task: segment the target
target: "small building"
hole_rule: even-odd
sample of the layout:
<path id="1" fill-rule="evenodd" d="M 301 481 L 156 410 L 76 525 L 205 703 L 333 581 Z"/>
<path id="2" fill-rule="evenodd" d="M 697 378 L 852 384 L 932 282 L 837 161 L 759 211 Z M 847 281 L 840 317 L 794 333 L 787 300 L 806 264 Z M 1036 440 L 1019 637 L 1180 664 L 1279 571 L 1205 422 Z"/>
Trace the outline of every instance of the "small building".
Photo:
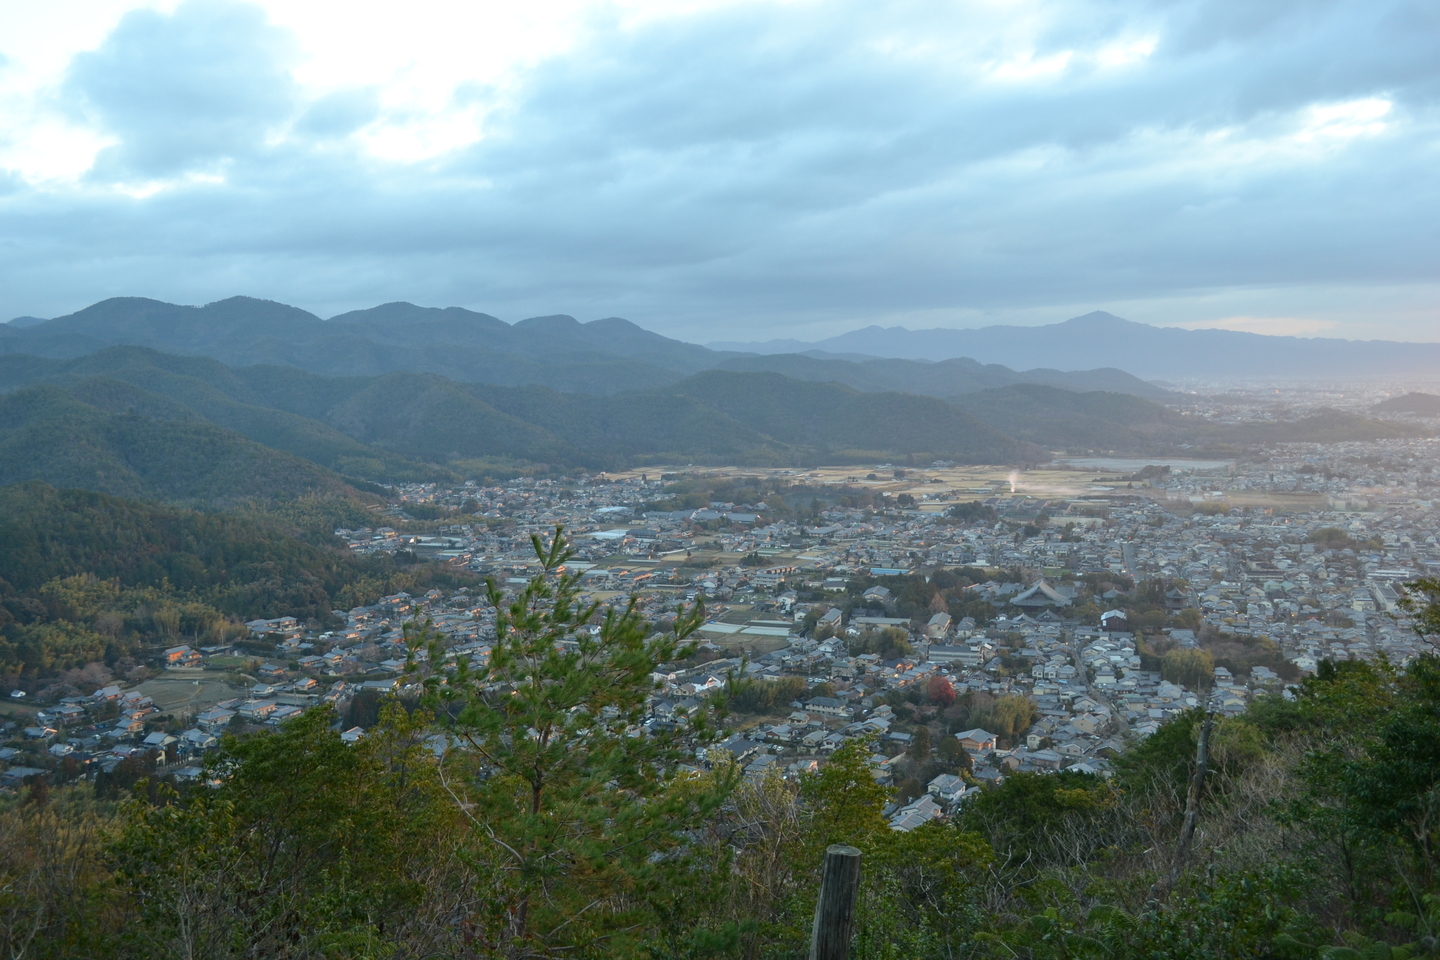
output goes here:
<path id="1" fill-rule="evenodd" d="M 201 654 L 187 645 L 181 645 L 165 649 L 164 654 L 164 659 L 167 666 L 189 666 L 198 665 L 202 659 Z"/>
<path id="2" fill-rule="evenodd" d="M 1119 609 L 1111 609 L 1102 614 L 1100 620 L 1100 630 L 1107 632 L 1127 633 L 1131 632 L 1131 627 L 1126 613 Z"/>
<path id="3" fill-rule="evenodd" d="M 996 749 L 998 745 L 998 736 L 980 728 L 974 728 L 954 734 L 964 750 L 970 753 L 974 753 Z"/>

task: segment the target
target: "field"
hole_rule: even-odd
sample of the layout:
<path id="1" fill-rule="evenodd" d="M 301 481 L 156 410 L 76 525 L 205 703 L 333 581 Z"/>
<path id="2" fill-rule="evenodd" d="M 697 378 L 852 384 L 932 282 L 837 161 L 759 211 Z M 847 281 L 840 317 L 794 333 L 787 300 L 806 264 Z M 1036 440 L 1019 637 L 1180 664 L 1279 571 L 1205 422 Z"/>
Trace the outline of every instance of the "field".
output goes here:
<path id="1" fill-rule="evenodd" d="M 905 468 L 905 477 L 898 479 L 894 477 L 895 466 L 888 469 L 841 466 L 800 469 L 726 467 L 701 468 L 689 467 L 652 467 L 606 474 L 610 478 L 621 479 L 675 472 L 694 476 L 783 478 L 795 483 L 862 487 L 892 494 L 909 493 L 917 498 L 928 497 L 932 501 L 921 508 L 941 511 L 943 502 L 971 501 L 1011 493 L 1047 498 L 1102 495 L 1126 484 L 1122 474 L 1065 467 L 1024 470 L 1003 466 L 962 466 L 951 468 Z"/>
<path id="2" fill-rule="evenodd" d="M 160 675 L 145 681 L 136 688 L 136 692 L 150 697 L 162 713 L 186 714 L 193 716 L 224 700 L 239 696 L 244 689 L 230 686 L 221 675 L 210 673 L 198 668 L 172 668 Z"/>

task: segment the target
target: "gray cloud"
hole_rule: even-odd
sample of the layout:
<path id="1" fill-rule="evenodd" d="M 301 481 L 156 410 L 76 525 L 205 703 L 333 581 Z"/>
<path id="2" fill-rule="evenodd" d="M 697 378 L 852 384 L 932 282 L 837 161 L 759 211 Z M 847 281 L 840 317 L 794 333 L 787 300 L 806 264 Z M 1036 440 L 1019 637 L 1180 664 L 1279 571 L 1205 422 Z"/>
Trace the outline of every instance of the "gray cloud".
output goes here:
<path id="1" fill-rule="evenodd" d="M 154 177 L 210 168 L 217 162 L 254 155 L 266 133 L 292 113 L 295 93 L 285 63 L 288 35 L 268 25 L 261 11 L 244 3 L 188 1 L 167 16 L 147 9 L 129 12 L 100 48 L 77 56 L 71 67 L 67 87 L 74 104 L 102 130 L 119 137 L 119 145 L 106 151 L 99 160 L 97 175 Z"/>
<path id="2" fill-rule="evenodd" d="M 1000 83 L 981 69 L 998 54 L 982 8 L 846 3 L 732 9 L 630 29 L 600 28 L 581 49 L 533 69 L 512 99 L 495 104 L 482 141 L 434 160 L 407 165 L 376 161 L 344 138 L 380 115 L 374 92 L 360 89 L 301 104 L 287 72 L 287 40 L 251 8 L 190 1 L 171 15 L 131 13 L 98 51 L 76 59 L 67 91 L 72 106 L 120 139 L 75 192 L 11 190 L 0 196 L 0 257 L 13 313 L 53 314 L 122 292 L 200 302 L 243 291 L 329 312 L 396 298 L 468 305 L 509 318 L 564 310 L 583 317 L 620 314 L 662 330 L 704 339 L 824 332 L 904 316 L 1059 319 L 1066 308 L 1146 301 L 1151 323 L 1198 319 L 1187 303 L 1262 304 L 1273 310 L 1290 287 L 1297 309 L 1317 309 L 1329 290 L 1397 289 L 1434 284 L 1440 192 L 1434 181 L 1440 46 L 1436 7 L 1424 2 L 1101 2 L 1055 6 L 1034 59 L 1081 50 L 1051 76 Z M 1294 138 L 1312 108 L 1371 98 L 1394 103 L 1378 136 Z M 141 200 L 100 189 L 105 183 L 222 169 L 224 184 L 181 183 Z M 1083 52 L 1155 35 L 1153 55 L 1109 68 Z M 1392 325 L 1388 335 L 1433 339 L 1434 333 Z"/>

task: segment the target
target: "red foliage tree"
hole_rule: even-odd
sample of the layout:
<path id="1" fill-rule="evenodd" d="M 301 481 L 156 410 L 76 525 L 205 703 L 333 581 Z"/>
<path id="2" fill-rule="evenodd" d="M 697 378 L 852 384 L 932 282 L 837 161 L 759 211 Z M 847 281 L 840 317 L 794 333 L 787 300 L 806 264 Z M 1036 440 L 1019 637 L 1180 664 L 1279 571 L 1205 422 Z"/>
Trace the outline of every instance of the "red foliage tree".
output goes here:
<path id="1" fill-rule="evenodd" d="M 933 676 L 929 682 L 927 690 L 927 695 L 930 702 L 942 708 L 949 708 L 956 701 L 956 691 L 949 678 L 942 676 Z"/>

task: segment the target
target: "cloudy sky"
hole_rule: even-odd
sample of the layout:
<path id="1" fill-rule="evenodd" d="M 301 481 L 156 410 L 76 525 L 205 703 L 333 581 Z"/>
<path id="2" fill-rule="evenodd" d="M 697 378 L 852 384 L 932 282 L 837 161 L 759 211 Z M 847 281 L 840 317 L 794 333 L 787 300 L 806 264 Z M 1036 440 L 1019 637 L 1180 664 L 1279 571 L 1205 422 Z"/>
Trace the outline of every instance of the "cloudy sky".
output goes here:
<path id="1" fill-rule="evenodd" d="M 472 307 L 510 320 L 562 311 L 586 320 L 614 314 L 693 341 L 822 336 L 873 323 L 919 327 L 1051 322 L 1099 308 L 1142 322 L 1344 337 L 1440 341 L 1440 5 L 1433 0 L 928 0 L 919 3 L 515 0 L 304 0 L 56 1 L 0 3 L 0 315 L 56 316 L 116 294 L 198 304 L 240 293 L 293 303 L 324 315 L 392 300 Z"/>

